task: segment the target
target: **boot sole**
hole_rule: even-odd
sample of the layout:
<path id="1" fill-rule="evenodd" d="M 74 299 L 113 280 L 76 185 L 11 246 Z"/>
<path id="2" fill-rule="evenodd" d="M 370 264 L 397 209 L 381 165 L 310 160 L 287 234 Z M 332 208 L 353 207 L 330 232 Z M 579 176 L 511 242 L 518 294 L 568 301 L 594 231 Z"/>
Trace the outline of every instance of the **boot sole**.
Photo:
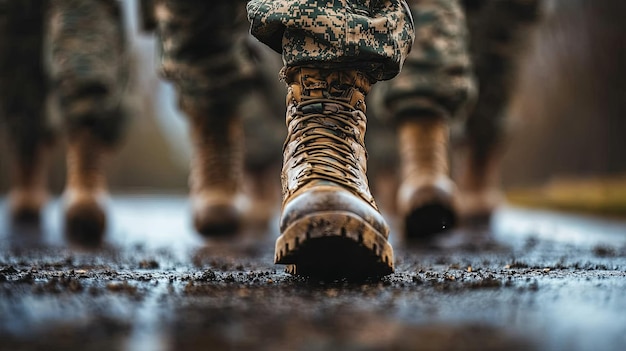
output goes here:
<path id="1" fill-rule="evenodd" d="M 293 274 L 321 280 L 335 280 L 339 279 L 356 280 L 362 280 L 381 277 L 393 273 L 394 267 L 393 249 L 384 236 L 358 216 L 348 212 L 330 211 L 312 214 L 299 219 L 292 223 L 276 241 L 275 252 L 275 264 L 288 264 L 287 271 Z"/>

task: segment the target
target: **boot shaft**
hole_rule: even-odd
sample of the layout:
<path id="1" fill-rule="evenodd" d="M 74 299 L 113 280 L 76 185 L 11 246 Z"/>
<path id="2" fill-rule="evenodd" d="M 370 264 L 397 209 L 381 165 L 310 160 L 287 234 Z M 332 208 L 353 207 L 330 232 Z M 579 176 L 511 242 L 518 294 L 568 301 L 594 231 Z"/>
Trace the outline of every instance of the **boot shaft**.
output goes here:
<path id="1" fill-rule="evenodd" d="M 105 190 L 106 186 L 106 181 L 104 171 L 104 165 L 108 152 L 108 147 L 92 133 L 87 130 L 82 130 L 70 135 L 68 142 L 66 158 L 67 168 L 67 185 L 68 189 L 79 190 L 84 190 L 90 192 L 96 192 Z"/>
<path id="2" fill-rule="evenodd" d="M 449 176 L 448 144 L 449 134 L 448 122 L 444 117 L 423 116 L 415 118 L 404 119 L 399 126 L 399 150 L 401 166 L 401 183 L 398 189 L 397 198 L 397 208 L 403 219 L 405 236 L 410 239 L 423 239 L 454 227 L 457 221 L 458 196 L 455 185 Z"/>
<path id="3" fill-rule="evenodd" d="M 442 118 L 419 118 L 421 119 L 406 120 L 401 123 L 398 130 L 400 162 L 402 179 L 407 179 L 418 176 L 427 176 L 448 175 L 449 171 L 448 149 L 449 129 L 447 121 Z"/>
<path id="4" fill-rule="evenodd" d="M 240 189 L 243 176 L 243 128 L 240 119 L 235 117 L 213 118 L 207 118 L 207 116 L 190 116 L 190 130 L 193 146 L 193 152 L 191 166 L 190 187 L 194 193 L 205 191 L 212 189 L 230 193 L 234 193 Z"/>

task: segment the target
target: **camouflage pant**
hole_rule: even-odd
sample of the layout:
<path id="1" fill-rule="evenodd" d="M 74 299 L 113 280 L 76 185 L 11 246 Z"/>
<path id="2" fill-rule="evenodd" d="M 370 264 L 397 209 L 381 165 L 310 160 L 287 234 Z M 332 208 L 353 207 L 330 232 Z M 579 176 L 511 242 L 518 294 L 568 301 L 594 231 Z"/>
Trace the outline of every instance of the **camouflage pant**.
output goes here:
<path id="1" fill-rule="evenodd" d="M 328 6 L 318 6 L 317 1 L 249 1 L 248 14 L 252 23 L 252 33 L 275 50 L 282 54 L 287 66 L 307 64 L 323 65 L 329 63 L 337 65 L 358 63 L 375 79 L 389 79 L 397 73 L 410 47 L 412 40 L 412 23 L 402 0 L 382 1 L 376 6 L 364 6 L 368 1 L 331 2 Z M 147 27 L 155 26 L 161 40 L 161 75 L 176 85 L 179 95 L 180 104 L 183 110 L 214 108 L 215 102 L 234 104 L 243 96 L 246 89 L 257 85 L 259 77 L 258 66 L 253 62 L 254 55 L 245 44 L 247 22 L 243 10 L 244 0 L 233 0 L 205 2 L 190 0 L 144 0 L 142 6 L 147 15 L 154 14 L 154 18 L 146 17 L 143 22 Z M 310 32 L 301 32 L 305 26 Z M 285 38 L 284 51 L 282 44 L 284 34 Z M 340 23 L 336 29 L 333 22 Z"/>
<path id="2" fill-rule="evenodd" d="M 395 119 L 424 115 L 451 117 L 459 114 L 474 94 L 475 89 L 468 49 L 468 38 L 463 11 L 458 1 L 452 0 L 409 0 L 416 27 L 416 39 L 412 50 L 406 61 L 402 73 L 387 85 L 384 95 L 385 104 Z"/>
<path id="3" fill-rule="evenodd" d="M 510 89 L 499 82 L 508 82 L 513 66 L 513 57 L 522 33 L 520 24 L 527 20 L 516 11 L 509 11 L 505 21 L 498 20 L 498 13 L 519 5 L 531 14 L 537 0 L 516 0 L 501 2 L 468 1 L 470 32 L 476 40 L 468 48 L 468 36 L 463 9 L 458 0 L 410 0 L 410 9 L 415 20 L 416 41 L 399 77 L 383 88 L 383 99 L 396 119 L 406 115 L 443 115 L 451 117 L 465 114 L 476 91 L 476 80 L 470 62 L 474 61 L 479 82 L 490 81 L 481 89 L 483 93 L 466 123 L 467 134 L 484 143 L 491 143 L 500 136 L 500 113 L 490 113 L 488 109 L 500 111 L 507 102 Z M 370 7 L 368 1 L 340 1 L 318 6 L 317 1 L 271 0 L 253 0 L 248 3 L 248 15 L 253 35 L 282 55 L 286 66 L 306 65 L 319 67 L 356 68 L 368 73 L 373 80 L 392 78 L 401 67 L 413 39 L 413 27 L 404 1 L 380 1 Z M 163 76 L 177 84 L 182 109 L 206 109 L 217 101 L 228 106 L 236 106 L 248 90 L 266 90 L 266 84 L 259 81 L 259 66 L 245 43 L 241 9 L 243 1 L 220 1 L 209 4 L 190 0 L 146 0 L 157 2 L 156 21 L 148 18 L 144 23 L 157 25 L 162 40 L 161 69 Z M 387 151 L 395 144 L 395 137 L 387 138 L 376 132 L 385 127 L 370 119 L 375 125 L 370 130 L 374 156 L 379 153 L 382 159 L 392 159 Z M 504 43 L 508 43 L 507 52 L 501 53 L 494 49 Z M 482 62 L 499 60 L 500 66 Z"/>
<path id="4" fill-rule="evenodd" d="M 538 0 L 518 0 L 496 1 L 472 0 L 408 0 L 415 22 L 416 38 L 414 46 L 405 63 L 403 70 L 396 79 L 378 85 L 372 93 L 372 115 L 379 118 L 370 119 L 372 126 L 368 138 L 373 164 L 382 167 L 389 167 L 395 164 L 395 136 L 392 129 L 393 123 L 403 118 L 426 116 L 440 116 L 464 120 L 464 139 L 477 151 L 484 153 L 497 145 L 502 137 L 504 122 L 503 113 L 511 93 L 517 57 L 529 32 L 528 28 L 538 17 Z"/>
<path id="5" fill-rule="evenodd" d="M 399 72 L 413 42 L 414 29 L 409 10 L 404 0 L 382 0 L 378 1 L 362 0 L 325 1 L 309 0 L 252 0 L 247 4 L 248 18 L 251 23 L 251 33 L 261 41 L 282 55 L 286 67 L 303 66 L 338 69 L 356 69 L 366 74 L 374 81 L 391 79 Z"/>
<path id="6" fill-rule="evenodd" d="M 46 114 L 45 101 L 48 93 L 52 93 L 65 127 L 70 131 L 81 126 L 92 128 L 96 135 L 110 143 L 118 139 L 122 125 L 121 99 L 126 73 L 123 32 L 119 6 L 115 0 L 31 0 L 9 1 L 0 1 L 0 117 L 6 120 L 13 143 L 21 153 L 38 146 L 53 134 Z"/>
<path id="7" fill-rule="evenodd" d="M 142 25 L 145 30 L 156 30 L 160 43 L 159 62 L 160 75 L 175 85 L 181 111 L 210 119 L 230 118 L 236 116 L 242 117 L 245 131 L 246 167 L 253 169 L 262 168 L 279 161 L 281 156 L 280 152 L 286 131 L 284 127 L 284 88 L 277 78 L 280 65 L 268 50 L 250 39 L 246 17 L 244 0 L 226 0 L 209 2 L 192 0 L 142 0 Z"/>
<path id="8" fill-rule="evenodd" d="M 462 3 L 456 0 L 409 0 L 416 25 L 416 42 L 401 75 L 389 85 L 384 94 L 384 101 L 396 119 L 407 116 L 434 115 L 450 117 L 467 117 L 467 132 L 473 137 L 493 143 L 500 131 L 500 115 L 509 98 L 516 60 L 529 24 L 537 18 L 538 0 L 515 0 L 499 1 L 467 0 Z M 480 91 L 476 106 L 472 104 L 478 86 Z M 467 25 L 464 21 L 467 13 Z"/>
<path id="9" fill-rule="evenodd" d="M 155 24 L 160 40 L 160 73 L 164 78 L 173 82 L 177 89 L 180 107 L 185 112 L 195 112 L 206 114 L 208 118 L 219 117 L 223 114 L 230 114 L 247 91 L 256 85 L 259 75 L 251 53 L 245 43 L 245 18 L 243 14 L 244 2 L 240 0 L 214 1 L 210 2 L 189 0 L 153 0 L 154 20 L 149 21 Z"/>

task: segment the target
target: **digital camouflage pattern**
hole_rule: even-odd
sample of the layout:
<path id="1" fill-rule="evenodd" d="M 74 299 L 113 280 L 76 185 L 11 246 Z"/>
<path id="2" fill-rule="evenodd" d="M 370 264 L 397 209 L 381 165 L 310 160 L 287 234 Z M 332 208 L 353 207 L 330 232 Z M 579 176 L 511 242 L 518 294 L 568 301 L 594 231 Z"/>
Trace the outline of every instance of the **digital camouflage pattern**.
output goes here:
<path id="1" fill-rule="evenodd" d="M 370 124 L 367 140 L 372 169 L 393 167 L 397 164 L 395 138 L 392 121 L 408 117 L 441 115 L 456 119 L 463 124 L 462 139 L 484 154 L 499 144 L 505 131 L 504 111 L 511 95 L 516 65 L 525 42 L 531 31 L 532 26 L 539 18 L 539 0 L 486 1 L 482 0 L 409 0 L 416 28 L 416 40 L 402 71 L 396 79 L 375 85 L 371 95 Z"/>
<path id="2" fill-rule="evenodd" d="M 112 143 L 118 139 L 123 126 L 124 116 L 122 105 L 123 94 L 127 77 L 127 62 L 121 12 L 118 2 L 114 0 L 51 0 L 45 41 L 48 46 L 46 55 L 51 84 L 61 115 L 70 131 L 76 128 L 88 127 L 103 141 Z"/>
<path id="3" fill-rule="evenodd" d="M 415 42 L 411 51 L 404 64 L 402 71 L 395 79 L 375 85 L 370 96 L 369 129 L 366 139 L 370 156 L 370 174 L 374 180 L 381 172 L 396 169 L 398 162 L 397 138 L 395 123 L 404 118 L 419 118 L 423 116 L 442 116 L 449 118 L 459 115 L 467 108 L 476 92 L 476 88 L 469 54 L 468 35 L 463 10 L 458 0 L 408 0 L 415 24 Z"/>
<path id="4" fill-rule="evenodd" d="M 365 73 L 374 81 L 390 79 L 398 73 L 412 45 L 414 30 L 410 12 L 404 0 L 351 0 L 329 1 L 307 0 L 251 0 L 247 6 L 248 18 L 251 24 L 251 34 L 282 55 L 286 67 L 305 66 L 320 68 L 345 69 L 355 69 Z"/>
<path id="5" fill-rule="evenodd" d="M 249 89 L 254 86 L 259 76 L 246 43 L 245 16 L 243 11 L 245 2 L 241 0 L 216 1 L 210 2 L 190 0 L 153 0 L 153 12 L 157 33 L 160 38 L 160 73 L 164 78 L 173 82 L 176 87 L 181 108 L 184 112 L 197 111 L 201 113 L 212 111 L 207 117 L 223 118 L 222 113 L 230 113 Z"/>
<path id="6" fill-rule="evenodd" d="M 407 117 L 432 116 L 454 117 L 461 113 L 475 94 L 475 85 L 473 77 L 468 45 L 468 35 L 463 10 L 460 3 L 455 0 L 409 0 L 415 24 L 416 39 L 412 50 L 406 61 L 402 73 L 387 85 L 384 94 L 384 100 L 395 120 Z"/>
<path id="7" fill-rule="evenodd" d="M 408 0 L 416 26 L 416 40 L 402 73 L 383 88 L 384 100 L 395 118 L 402 118 L 406 116 L 435 115 L 451 117 L 466 117 L 470 111 L 467 127 L 474 133 L 474 129 L 484 129 L 479 138 L 493 138 L 496 131 L 486 132 L 489 128 L 494 129 L 510 94 L 515 65 L 530 24 L 538 18 L 538 0 L 487 1 L 483 0 Z M 476 95 L 477 90 L 481 90 L 475 107 L 472 103 Z"/>
<path id="8" fill-rule="evenodd" d="M 245 0 L 223 0 L 210 2 L 196 1 L 141 0 L 141 22 L 145 31 L 156 30 L 160 42 L 159 59 L 161 76 L 174 83 L 181 110 L 187 114 L 203 115 L 207 119 L 218 119 L 242 117 L 244 127 L 246 158 L 245 164 L 248 169 L 259 170 L 278 163 L 282 157 L 280 152 L 286 131 L 284 127 L 284 95 L 286 90 L 283 83 L 278 81 L 277 74 L 282 65 L 280 57 L 250 36 L 248 32 L 249 26 L 245 14 Z"/>

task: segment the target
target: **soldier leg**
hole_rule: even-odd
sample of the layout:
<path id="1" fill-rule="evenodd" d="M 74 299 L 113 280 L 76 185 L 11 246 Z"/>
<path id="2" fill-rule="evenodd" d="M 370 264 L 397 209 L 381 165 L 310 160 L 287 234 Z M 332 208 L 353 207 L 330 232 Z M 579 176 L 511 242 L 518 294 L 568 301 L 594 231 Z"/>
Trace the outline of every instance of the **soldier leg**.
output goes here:
<path id="1" fill-rule="evenodd" d="M 0 5 L 0 116 L 8 126 L 7 134 L 12 156 L 11 169 L 12 173 L 9 203 L 12 221 L 39 223 L 41 208 L 47 197 L 46 176 L 47 160 L 52 144 L 52 132 L 45 115 L 45 103 L 47 87 L 42 59 L 44 13 L 46 9 L 45 1 L 6 1 Z"/>
<path id="2" fill-rule="evenodd" d="M 255 85 L 256 72 L 241 46 L 244 32 L 238 29 L 243 19 L 243 1 L 224 1 L 206 2 L 191 0 L 156 0 L 154 6 L 154 15 L 161 44 L 161 75 L 174 83 L 178 96 L 179 106 L 189 120 L 193 153 L 189 180 L 195 229 L 200 233 L 207 236 L 225 235 L 234 233 L 241 225 L 248 201 L 242 192 L 243 162 L 243 128 L 238 108 L 247 90 Z"/>
<path id="3" fill-rule="evenodd" d="M 49 62 L 49 69 L 55 101 L 63 120 L 68 145 L 67 158 L 67 180 L 65 192 L 65 226 L 67 238 L 78 244 L 92 246 L 100 243 L 106 229 L 106 216 L 104 204 L 107 192 L 104 170 L 104 161 L 120 137 L 124 117 L 121 104 L 126 74 L 123 30 L 119 4 L 113 0 L 51 0 L 50 7 L 47 39 Z"/>
<path id="4" fill-rule="evenodd" d="M 505 111 L 511 96 L 515 75 L 517 59 L 530 32 L 530 27 L 539 17 L 538 1 L 515 0 L 511 1 L 466 1 L 466 10 L 471 38 L 470 48 L 480 91 L 475 107 L 469 114 L 465 124 L 465 134 L 461 144 L 460 161 L 458 167 L 458 184 L 461 191 L 460 213 L 464 221 L 472 223 L 484 223 L 488 221 L 493 210 L 499 203 L 501 198 L 500 181 L 500 162 L 505 131 Z"/>
<path id="5" fill-rule="evenodd" d="M 399 214 L 403 217 L 405 235 L 409 238 L 422 238 L 452 227 L 456 221 L 457 201 L 455 187 L 449 176 L 448 145 L 450 120 L 462 115 L 475 90 L 470 64 L 464 16 L 458 1 L 442 0 L 414 0 L 410 3 L 416 26 L 416 41 L 401 73 L 395 80 L 390 81 L 383 94 L 385 102 L 398 131 L 401 179 L 397 197 Z"/>
<path id="6" fill-rule="evenodd" d="M 290 265 L 290 271 L 296 274 L 326 278 L 344 278 L 355 279 L 385 275 L 393 271 L 393 251 L 387 240 L 389 230 L 379 211 L 369 190 L 366 174 L 366 154 L 364 139 L 367 121 L 366 117 L 365 98 L 372 84 L 379 80 L 389 79 L 397 74 L 410 48 L 413 37 L 413 26 L 404 1 L 366 1 L 330 2 L 320 7 L 318 1 L 283 1 L 257 0 L 248 2 L 248 16 L 252 25 L 252 34 L 282 55 L 286 66 L 280 71 L 288 87 L 286 120 L 288 135 L 285 144 L 282 176 L 283 202 L 280 223 L 281 236 L 276 241 L 275 263 Z"/>

